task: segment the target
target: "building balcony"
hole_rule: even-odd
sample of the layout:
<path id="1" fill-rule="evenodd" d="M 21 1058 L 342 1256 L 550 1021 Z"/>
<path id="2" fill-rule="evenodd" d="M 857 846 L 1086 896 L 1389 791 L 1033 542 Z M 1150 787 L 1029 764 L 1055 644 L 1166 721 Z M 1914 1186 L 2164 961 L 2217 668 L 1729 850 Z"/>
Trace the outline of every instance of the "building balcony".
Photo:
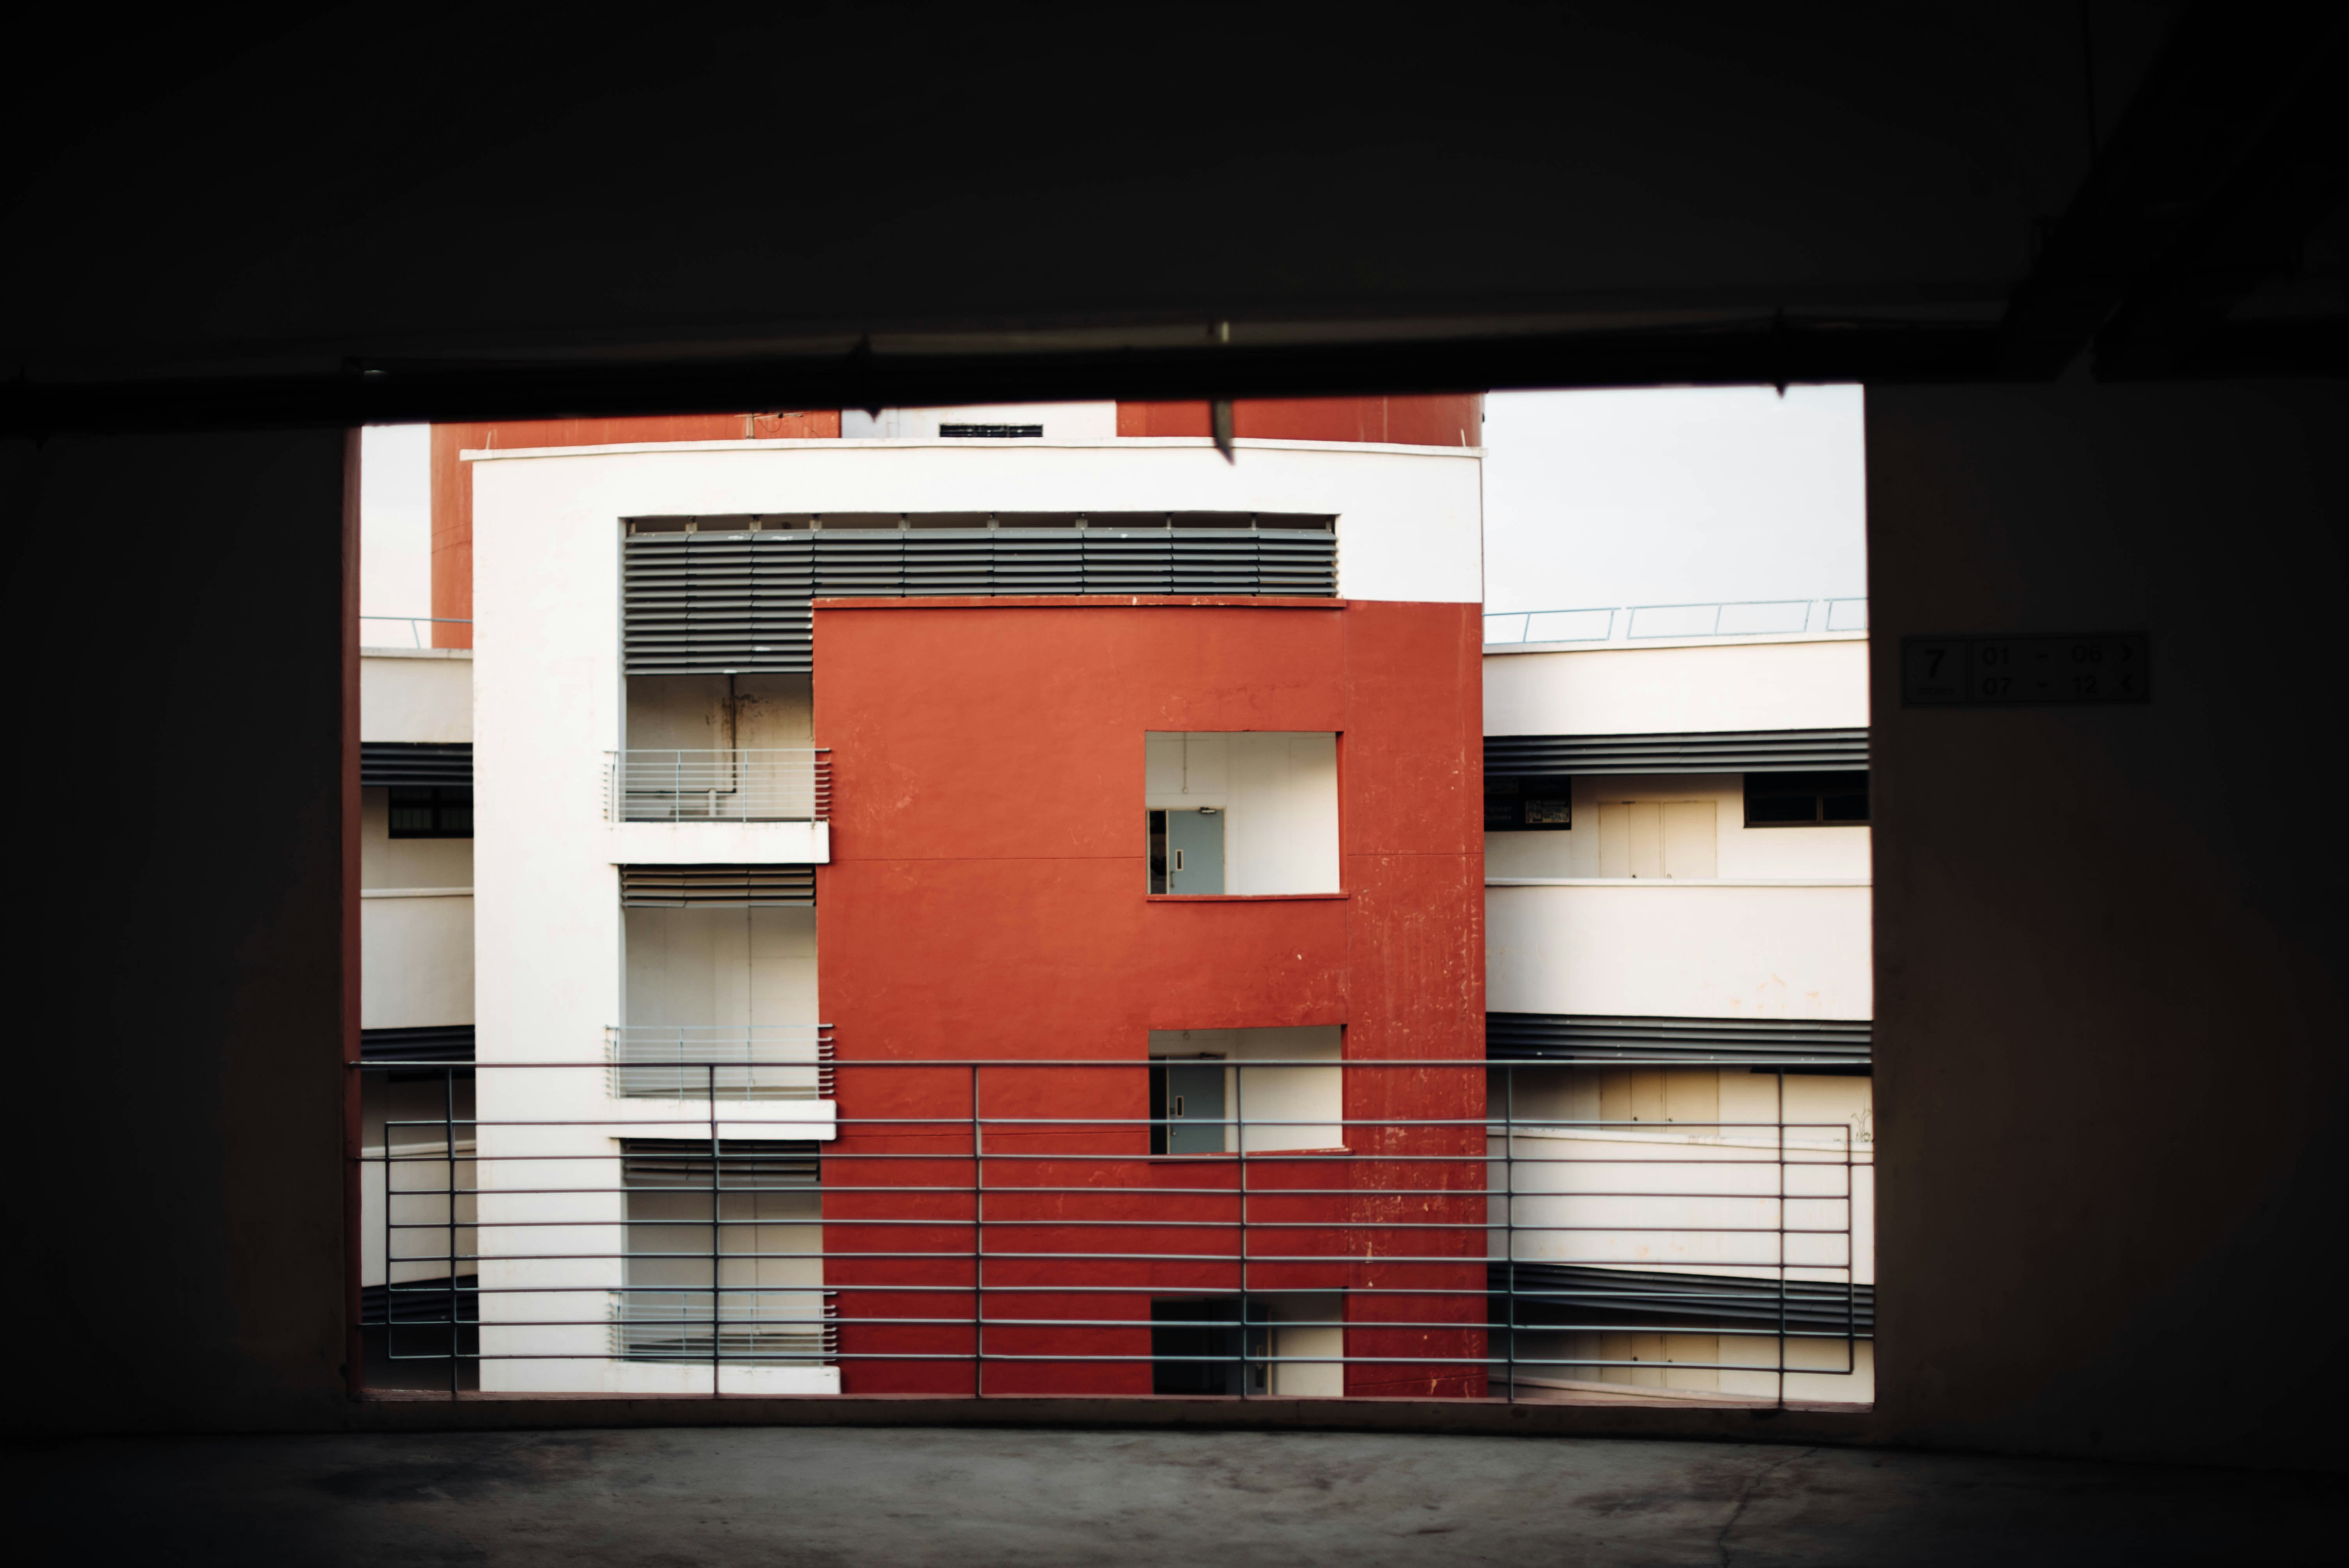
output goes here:
<path id="1" fill-rule="evenodd" d="M 835 1099 L 833 1032 L 830 1024 L 759 1026 L 613 1026 L 606 1032 L 613 1098 L 632 1099 L 830 1101 Z"/>
<path id="2" fill-rule="evenodd" d="M 633 749 L 605 754 L 605 819 L 626 842 L 615 857 L 625 863 L 708 861 L 823 863 L 829 860 L 830 759 L 828 748 L 795 748 L 749 749 Z"/>
<path id="3" fill-rule="evenodd" d="M 1696 880 L 1594 878 L 1487 879 L 1487 1006 L 1494 1013 L 1628 1017 L 1865 1020 L 1872 1016 L 1871 886 L 1866 878 Z"/>

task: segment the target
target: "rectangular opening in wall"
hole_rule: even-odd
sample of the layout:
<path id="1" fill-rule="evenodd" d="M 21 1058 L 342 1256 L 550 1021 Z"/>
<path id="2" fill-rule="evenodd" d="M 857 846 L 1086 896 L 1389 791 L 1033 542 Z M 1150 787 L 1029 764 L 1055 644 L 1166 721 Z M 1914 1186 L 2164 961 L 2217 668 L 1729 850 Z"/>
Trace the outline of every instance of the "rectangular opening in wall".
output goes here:
<path id="1" fill-rule="evenodd" d="M 1744 775 L 1745 825 L 1749 827 L 1780 827 L 1868 825 L 1869 819 L 1869 774 L 1864 770 L 1826 772 L 1750 772 Z"/>
<path id="2" fill-rule="evenodd" d="M 1332 894 L 1341 890 L 1336 732 L 1242 731 L 1238 732 L 1151 732 L 1144 737 L 1146 887 L 1150 892 L 1178 896 Z"/>
<path id="3" fill-rule="evenodd" d="M 388 836 L 392 839 L 471 839 L 473 835 L 472 786 L 469 785 L 395 785 L 388 788 Z"/>
<path id="4" fill-rule="evenodd" d="M 1488 772 L 1485 780 L 1485 828 L 1486 831 L 1554 831 L 1572 829 L 1572 779 L 1568 777 L 1496 775 Z"/>
<path id="5" fill-rule="evenodd" d="M 785 1140 L 706 1139 L 629 1139 L 621 1141 L 626 1211 L 626 1282 L 614 1308 L 615 1353 L 621 1360 L 781 1367 L 822 1366 L 836 1355 L 824 1284 L 819 1160 L 814 1143 Z"/>
<path id="6" fill-rule="evenodd" d="M 624 907 L 625 1019 L 610 1031 L 614 1094 L 625 1099 L 810 1100 L 830 1099 L 831 1031 L 821 1022 L 817 995 L 817 911 L 812 906 L 708 903 Z"/>
<path id="7" fill-rule="evenodd" d="M 1343 1123 L 1343 1030 L 1340 1025 L 1278 1027 L 1150 1030 L 1152 1153 L 1173 1155 L 1340 1149 L 1346 1142 Z"/>

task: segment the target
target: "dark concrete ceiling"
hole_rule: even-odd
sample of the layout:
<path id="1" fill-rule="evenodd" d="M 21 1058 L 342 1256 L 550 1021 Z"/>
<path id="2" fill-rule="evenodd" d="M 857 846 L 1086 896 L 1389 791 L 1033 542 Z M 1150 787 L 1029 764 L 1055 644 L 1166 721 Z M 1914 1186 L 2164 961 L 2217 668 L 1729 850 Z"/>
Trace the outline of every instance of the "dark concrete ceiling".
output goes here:
<path id="1" fill-rule="evenodd" d="M 2343 23 L 2333 8 L 1990 0 L 1971 3 L 1356 7 L 910 5 L 863 5 L 431 15 L 378 6 L 171 23 L 130 41 L 111 16 L 63 26 L 38 89 L 19 98 L 0 366 L 25 379 L 1 398 L 13 428 L 796 406 L 998 396 L 1170 395 L 1547 384 L 2054 375 L 2115 321 L 2136 333 L 2117 369 L 2190 374 L 2245 295 L 2292 302 L 2251 354 L 2324 358 L 2343 296 L 2323 220 L 2337 209 Z"/>

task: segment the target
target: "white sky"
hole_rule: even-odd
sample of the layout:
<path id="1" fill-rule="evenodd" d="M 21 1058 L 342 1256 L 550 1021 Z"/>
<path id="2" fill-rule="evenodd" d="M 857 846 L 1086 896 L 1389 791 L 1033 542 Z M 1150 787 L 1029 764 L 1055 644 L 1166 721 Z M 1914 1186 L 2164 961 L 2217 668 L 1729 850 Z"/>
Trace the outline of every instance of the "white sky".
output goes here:
<path id="1" fill-rule="evenodd" d="M 1489 396 L 1484 432 L 1486 609 L 1495 612 L 1692 603 L 1860 596 L 1866 593 L 1862 388 L 1791 387 L 1783 399 L 1769 388 L 1506 393 Z"/>
<path id="2" fill-rule="evenodd" d="M 1783 398 L 1768 388 L 1507 393 L 1490 396 L 1484 432 L 1487 609 L 1495 612 L 1709 602 L 1859 596 L 1865 593 L 1863 395 L 1858 387 L 1790 388 Z M 429 427 L 369 427 L 363 434 L 361 614 L 429 615 Z M 408 644 L 409 628 L 378 622 L 362 626 L 364 644 Z"/>
<path id="3" fill-rule="evenodd" d="M 429 426 L 367 427 L 362 433 L 361 480 L 361 616 L 430 616 L 429 580 Z M 414 645 L 409 627 L 377 621 L 362 623 L 359 638 L 363 645 Z"/>

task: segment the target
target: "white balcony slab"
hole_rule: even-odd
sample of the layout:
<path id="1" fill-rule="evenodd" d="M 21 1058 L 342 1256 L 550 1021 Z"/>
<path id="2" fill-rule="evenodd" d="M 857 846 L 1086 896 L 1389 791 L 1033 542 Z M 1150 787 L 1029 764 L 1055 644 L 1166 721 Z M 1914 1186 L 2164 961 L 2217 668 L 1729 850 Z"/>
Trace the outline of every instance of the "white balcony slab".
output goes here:
<path id="1" fill-rule="evenodd" d="M 715 1115 L 720 1139 L 803 1139 L 827 1142 L 838 1138 L 836 1100 L 764 1101 L 720 1099 Z M 707 1099 L 660 1099 L 627 1098 L 608 1100 L 598 1111 L 600 1135 L 611 1138 L 707 1139 L 711 1130 L 711 1107 Z"/>
<path id="2" fill-rule="evenodd" d="M 829 860 L 829 823 L 692 821 L 678 823 L 621 822 L 608 824 L 609 861 L 614 864 L 826 864 Z"/>

